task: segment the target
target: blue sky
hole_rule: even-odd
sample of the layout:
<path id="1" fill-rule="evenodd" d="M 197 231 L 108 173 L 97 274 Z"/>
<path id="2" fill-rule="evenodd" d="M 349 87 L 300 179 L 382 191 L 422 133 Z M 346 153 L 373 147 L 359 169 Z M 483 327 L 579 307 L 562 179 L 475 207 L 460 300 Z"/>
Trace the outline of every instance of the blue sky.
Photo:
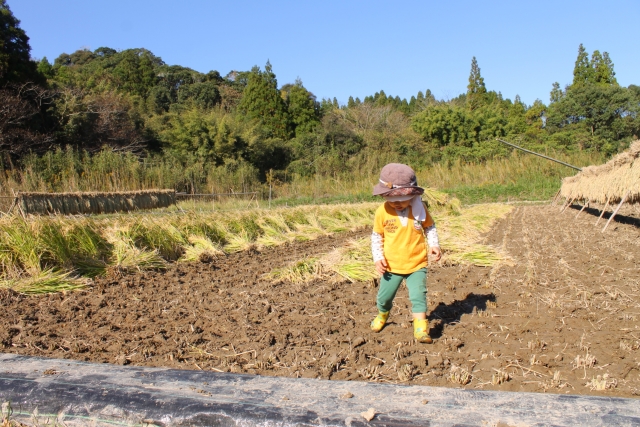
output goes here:
<path id="1" fill-rule="evenodd" d="M 640 51 L 637 32 L 640 7 L 639 0 L 523 1 L 368 1 L 352 0 L 295 1 L 115 0 L 6 0 L 29 37 L 33 58 L 47 57 L 51 62 L 61 53 L 70 53 L 81 48 L 94 49 L 105 46 L 120 50 L 139 47 L 147 48 L 169 64 L 186 66 L 202 72 L 217 70 L 224 76 L 231 70 L 248 70 L 255 65 L 262 67 L 269 59 L 280 84 L 291 83 L 299 76 L 306 87 L 320 99 L 335 97 L 344 104 L 350 95 L 361 99 L 378 91 L 408 99 L 420 90 L 430 89 L 438 99 L 450 99 L 466 91 L 472 56 L 476 57 L 488 90 L 501 91 L 505 98 L 513 99 L 518 93 L 524 103 L 531 104 L 538 98 L 547 104 L 553 82 L 570 83 L 579 44 L 583 43 L 589 53 L 597 50 L 609 52 L 620 85 L 640 84 Z"/>

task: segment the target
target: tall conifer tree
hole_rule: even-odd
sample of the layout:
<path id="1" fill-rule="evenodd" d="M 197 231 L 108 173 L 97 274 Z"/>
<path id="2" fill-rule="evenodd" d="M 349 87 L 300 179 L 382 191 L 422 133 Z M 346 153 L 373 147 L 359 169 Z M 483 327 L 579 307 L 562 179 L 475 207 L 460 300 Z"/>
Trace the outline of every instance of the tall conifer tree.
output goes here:
<path id="1" fill-rule="evenodd" d="M 244 89 L 242 98 L 237 108 L 250 119 L 254 119 L 262 123 L 265 131 L 272 136 L 282 138 L 289 138 L 291 135 L 291 123 L 284 99 L 282 98 L 278 89 L 276 77 L 272 70 L 271 64 L 268 60 L 263 73 L 258 66 L 254 66 L 248 76 L 247 84 Z"/>
<path id="2" fill-rule="evenodd" d="M 609 56 L 608 52 L 603 52 L 603 63 L 605 64 L 608 71 L 608 82 L 609 84 L 618 85 L 617 79 L 615 78 L 614 65 Z"/>
<path id="3" fill-rule="evenodd" d="M 487 92 L 483 78 L 481 75 L 479 67 L 475 56 L 472 58 L 471 69 L 469 79 L 469 83 L 467 87 L 467 104 L 471 110 L 475 110 L 477 108 L 483 103 Z"/>
<path id="4" fill-rule="evenodd" d="M 289 86 L 288 91 L 288 111 L 295 128 L 296 135 L 300 135 L 304 133 L 310 133 L 319 123 L 318 110 L 315 96 L 304 87 L 301 80 L 297 78 L 294 84 Z"/>
<path id="5" fill-rule="evenodd" d="M 575 64 L 573 74 L 574 76 L 573 81 L 573 85 L 580 85 L 587 84 L 593 81 L 593 70 L 589 61 L 589 57 L 583 45 L 584 44 L 580 44 L 577 58 Z"/>
<path id="6" fill-rule="evenodd" d="M 551 103 L 553 103 L 559 101 L 564 96 L 563 92 L 560 88 L 560 84 L 558 82 L 554 82 L 553 85 L 552 90 L 550 94 L 550 99 Z"/>
<path id="7" fill-rule="evenodd" d="M 593 82 L 598 84 L 613 85 L 617 85 L 617 81 L 615 77 L 615 73 L 613 69 L 613 64 L 607 52 L 601 53 L 597 50 L 595 50 L 592 55 L 591 61 L 591 65 L 593 72 Z"/>

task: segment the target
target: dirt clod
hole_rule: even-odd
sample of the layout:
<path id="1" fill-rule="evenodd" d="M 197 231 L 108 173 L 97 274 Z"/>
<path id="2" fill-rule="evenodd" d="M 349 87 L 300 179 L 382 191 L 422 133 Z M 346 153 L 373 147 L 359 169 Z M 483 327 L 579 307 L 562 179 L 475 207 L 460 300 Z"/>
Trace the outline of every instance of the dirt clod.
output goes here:
<path id="1" fill-rule="evenodd" d="M 376 414 L 376 412 L 374 408 L 369 408 L 366 412 L 362 412 L 361 415 L 367 422 L 371 421 L 374 418 Z"/>
<path id="2" fill-rule="evenodd" d="M 366 341 L 365 340 L 363 337 L 359 336 L 354 339 L 352 343 L 352 347 L 355 348 L 365 344 Z"/>

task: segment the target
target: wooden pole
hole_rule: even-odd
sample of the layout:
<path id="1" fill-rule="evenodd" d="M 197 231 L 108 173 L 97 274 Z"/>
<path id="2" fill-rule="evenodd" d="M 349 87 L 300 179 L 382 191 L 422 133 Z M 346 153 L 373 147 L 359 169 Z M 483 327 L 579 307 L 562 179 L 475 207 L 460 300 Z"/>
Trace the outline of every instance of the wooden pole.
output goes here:
<path id="1" fill-rule="evenodd" d="M 589 200 L 587 200 L 585 204 L 583 206 L 581 210 L 579 211 L 574 219 L 578 219 L 577 218 L 580 214 L 589 204 Z"/>
<path id="2" fill-rule="evenodd" d="M 14 190 L 12 188 L 11 190 L 14 198 L 12 204 L 6 214 L 8 216 L 9 216 L 18 202 L 18 198 Z"/>
<path id="3" fill-rule="evenodd" d="M 608 220 L 605 226 L 602 231 L 603 232 L 605 231 L 609 224 L 616 215 L 628 196 L 631 190 L 629 189 L 623 197 L 619 204 L 611 216 Z"/>
<path id="4" fill-rule="evenodd" d="M 271 208 L 272 195 L 273 177 L 273 169 L 270 169 L 268 174 L 267 177 L 268 182 L 269 186 L 269 201 L 268 206 L 270 210 Z"/>
<path id="5" fill-rule="evenodd" d="M 607 200 L 605 205 L 596 223 L 595 222 L 595 226 L 597 226 L 606 211 L 606 210 L 609 205 L 610 199 L 611 198 L 607 197 Z"/>
<path id="6" fill-rule="evenodd" d="M 25 212 L 23 210 L 19 200 L 20 196 L 19 197 L 20 192 L 15 192 L 12 188 L 11 190 L 15 198 L 19 213 L 21 214 L 22 218 L 26 218 Z"/>
<path id="7" fill-rule="evenodd" d="M 6 214 L 8 216 L 10 215 L 14 208 L 17 204 L 18 202 L 18 198 L 14 198 L 13 202 Z"/>
<path id="8" fill-rule="evenodd" d="M 551 206 L 553 206 L 555 205 L 557 200 L 559 197 L 561 190 L 560 188 L 555 195 L 551 203 Z"/>
<path id="9" fill-rule="evenodd" d="M 256 196 L 256 194 L 253 194 L 247 206 L 247 208 L 249 208 L 254 200 L 255 200 L 256 206 L 259 207 L 258 202 Z"/>
<path id="10" fill-rule="evenodd" d="M 575 199 L 575 197 L 571 199 L 570 199 L 568 203 L 565 205 L 561 211 L 562 214 L 571 204 L 572 204 Z"/>
<path id="11" fill-rule="evenodd" d="M 565 205 L 568 201 L 570 199 L 566 199 L 565 202 L 564 201 L 560 208 L 560 211 L 562 211 Z"/>

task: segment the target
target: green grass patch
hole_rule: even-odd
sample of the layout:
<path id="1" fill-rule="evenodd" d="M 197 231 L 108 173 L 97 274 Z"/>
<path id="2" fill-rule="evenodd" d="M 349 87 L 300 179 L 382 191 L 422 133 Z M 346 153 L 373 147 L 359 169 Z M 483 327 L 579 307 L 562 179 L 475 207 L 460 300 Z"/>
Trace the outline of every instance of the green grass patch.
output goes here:
<path id="1" fill-rule="evenodd" d="M 463 205 L 483 203 L 487 203 L 530 200 L 535 201 L 550 200 L 555 194 L 561 185 L 554 179 L 530 183 L 524 182 L 501 184 L 488 184 L 480 186 L 459 186 L 452 188 L 443 189 L 444 192 L 460 200 Z"/>

